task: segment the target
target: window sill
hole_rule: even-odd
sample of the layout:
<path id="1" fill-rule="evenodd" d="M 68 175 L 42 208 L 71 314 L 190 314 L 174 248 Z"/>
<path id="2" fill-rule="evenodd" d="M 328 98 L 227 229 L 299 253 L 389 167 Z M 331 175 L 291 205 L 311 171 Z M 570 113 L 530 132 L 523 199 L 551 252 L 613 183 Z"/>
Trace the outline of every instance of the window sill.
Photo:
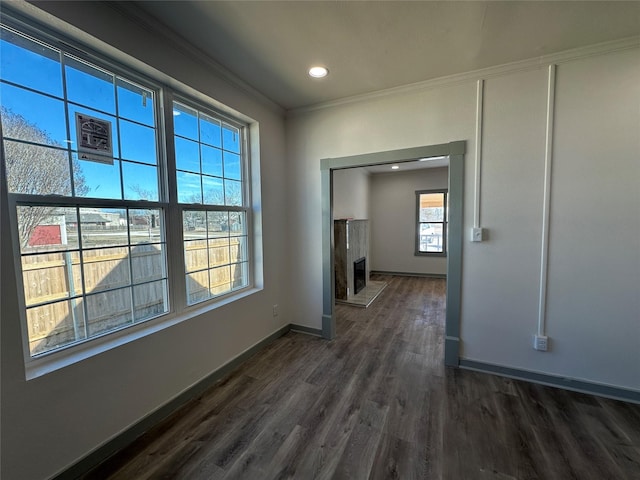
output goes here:
<path id="1" fill-rule="evenodd" d="M 25 376 L 27 381 L 37 378 L 111 350 L 193 318 L 252 295 L 262 290 L 262 288 L 252 287 L 224 298 L 212 304 L 199 304 L 189 307 L 178 314 L 168 314 L 94 339 L 36 358 L 27 359 L 25 366 Z"/>
<path id="2" fill-rule="evenodd" d="M 448 253 L 444 252 L 414 252 L 414 256 L 419 257 L 442 257 L 446 258 Z"/>

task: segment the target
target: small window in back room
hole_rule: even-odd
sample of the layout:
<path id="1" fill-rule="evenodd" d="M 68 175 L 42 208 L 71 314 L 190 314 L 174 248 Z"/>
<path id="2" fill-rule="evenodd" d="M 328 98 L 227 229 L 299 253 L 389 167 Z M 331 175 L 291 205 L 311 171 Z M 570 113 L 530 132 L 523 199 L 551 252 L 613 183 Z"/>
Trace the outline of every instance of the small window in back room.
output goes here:
<path id="1" fill-rule="evenodd" d="M 425 190 L 416 192 L 416 240 L 415 255 L 430 255 L 441 256 L 446 255 L 447 246 L 448 198 L 446 190 Z"/>

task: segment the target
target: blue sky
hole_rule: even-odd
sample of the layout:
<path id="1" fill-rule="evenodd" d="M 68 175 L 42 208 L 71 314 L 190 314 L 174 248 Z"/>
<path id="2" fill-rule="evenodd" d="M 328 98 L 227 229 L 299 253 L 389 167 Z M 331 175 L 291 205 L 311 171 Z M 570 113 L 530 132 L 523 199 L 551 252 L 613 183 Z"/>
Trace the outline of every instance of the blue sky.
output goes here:
<path id="1" fill-rule="evenodd" d="M 137 199 L 142 197 L 151 200 L 158 200 L 157 135 L 154 112 L 155 100 L 153 92 L 126 81 L 71 57 L 64 56 L 64 82 L 60 52 L 14 34 L 4 29 L 0 46 L 0 77 L 3 81 L 17 84 L 0 83 L 0 100 L 3 106 L 22 116 L 49 136 L 52 143 L 60 147 L 70 147 L 75 160 L 77 155 L 75 112 L 111 122 L 114 161 L 112 165 L 92 161 L 78 160 L 90 197 L 116 199 Z M 182 201 L 209 196 L 213 192 L 232 192 L 242 179 L 238 130 L 183 105 L 176 104 L 173 117 L 176 136 L 174 140 L 178 172 L 179 197 Z M 67 110 L 65 114 L 64 83 L 66 81 Z"/>

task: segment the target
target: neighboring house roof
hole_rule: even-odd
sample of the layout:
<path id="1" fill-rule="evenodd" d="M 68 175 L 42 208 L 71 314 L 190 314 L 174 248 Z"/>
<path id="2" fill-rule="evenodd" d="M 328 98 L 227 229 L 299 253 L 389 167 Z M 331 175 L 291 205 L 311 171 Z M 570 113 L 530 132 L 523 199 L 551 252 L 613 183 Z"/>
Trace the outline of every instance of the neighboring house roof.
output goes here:
<path id="1" fill-rule="evenodd" d="M 85 214 L 80 214 L 80 223 L 91 223 L 96 224 L 109 223 L 109 221 L 100 215 L 96 213 L 89 213 Z M 76 223 L 77 221 L 76 215 L 67 213 L 65 216 L 65 221 L 68 223 Z"/>

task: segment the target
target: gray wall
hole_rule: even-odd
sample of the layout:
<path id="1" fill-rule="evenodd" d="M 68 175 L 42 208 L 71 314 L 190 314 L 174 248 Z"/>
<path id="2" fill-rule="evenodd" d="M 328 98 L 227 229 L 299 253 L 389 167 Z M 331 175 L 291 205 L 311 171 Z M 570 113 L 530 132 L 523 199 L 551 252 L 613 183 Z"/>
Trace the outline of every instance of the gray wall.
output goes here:
<path id="1" fill-rule="evenodd" d="M 547 83 L 545 58 L 498 68 L 392 91 L 293 112 L 287 120 L 288 185 L 290 189 L 289 232 L 292 238 L 291 288 L 292 316 L 315 328 L 321 327 L 322 299 L 320 160 L 460 140 L 467 141 L 465 174 L 461 354 L 465 359 L 640 391 L 640 177 L 640 109 L 640 51 L 637 43 L 576 51 L 549 59 L 558 63 L 554 109 L 555 117 L 551 187 L 548 276 L 541 280 Z M 484 126 L 481 132 L 480 220 L 489 233 L 486 242 L 472 243 L 468 240 L 474 221 L 477 79 L 485 79 Z M 547 291 L 547 303 L 542 312 L 551 344 L 548 353 L 532 350 L 532 336 L 537 330 L 541 287 Z M 308 261 L 308 252 L 318 252 Z"/>
<path id="2" fill-rule="evenodd" d="M 370 214 L 369 209 L 370 183 L 369 174 L 363 169 L 358 168 L 354 169 L 346 169 L 336 171 L 333 178 L 333 213 L 334 219 L 368 219 Z"/>
<path id="3" fill-rule="evenodd" d="M 372 259 L 371 270 L 394 272 L 446 275 L 446 257 L 437 257 L 415 256 L 416 214 L 416 199 L 415 194 L 416 190 L 446 189 L 448 184 L 448 168 L 430 168 L 421 170 L 399 171 L 371 175 L 370 198 L 371 224 L 371 255 Z"/>
<path id="4" fill-rule="evenodd" d="M 259 122 L 260 134 L 260 162 L 269 168 L 262 168 L 262 202 L 257 211 L 267 219 L 257 237 L 263 244 L 264 287 L 261 291 L 215 310 L 203 312 L 165 329 L 40 377 L 26 381 L 11 247 L 7 233 L 11 228 L 4 213 L 2 217 L 1 325 L 2 411 L 2 470 L 0 477 L 8 479 L 44 479 L 56 474 L 161 406 L 255 344 L 291 321 L 287 308 L 288 250 L 285 219 L 286 201 L 282 180 L 286 176 L 284 119 L 281 112 L 214 73 L 212 69 L 165 38 L 151 33 L 103 3 L 91 2 L 67 5 L 54 2 L 42 4 L 47 10 L 147 64 L 138 66 L 155 75 L 154 68 L 247 115 Z M 112 51 L 109 46 L 80 34 L 97 48 Z M 280 316 L 272 317 L 272 304 L 280 304 Z M 131 58 L 121 55 L 121 61 L 136 64 Z M 159 78 L 178 86 L 174 80 Z M 78 33 L 67 29 L 72 36 Z"/>

